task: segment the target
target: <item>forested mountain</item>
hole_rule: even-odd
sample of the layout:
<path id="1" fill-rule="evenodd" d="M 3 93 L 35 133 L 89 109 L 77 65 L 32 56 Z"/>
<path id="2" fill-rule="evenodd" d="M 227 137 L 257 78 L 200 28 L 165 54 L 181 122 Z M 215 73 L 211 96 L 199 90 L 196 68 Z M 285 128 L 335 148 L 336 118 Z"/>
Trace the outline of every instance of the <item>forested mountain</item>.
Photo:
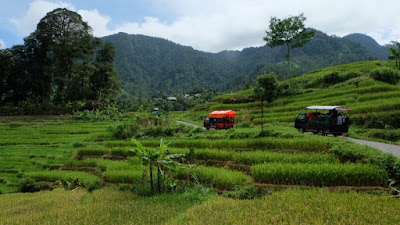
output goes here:
<path id="1" fill-rule="evenodd" d="M 138 35 L 129 35 L 122 32 L 111 36 L 104 37 L 103 40 L 111 42 L 115 45 L 117 53 L 115 62 L 121 83 L 121 87 L 125 90 L 124 95 L 148 97 L 166 94 L 182 93 L 196 86 L 222 91 L 230 89 L 238 89 L 244 84 L 251 81 L 258 75 L 264 72 L 274 72 L 282 77 L 287 76 L 288 67 L 284 56 L 285 52 L 284 47 L 271 48 L 266 46 L 247 48 L 240 51 L 224 51 L 217 53 L 208 53 L 195 50 L 190 47 L 180 45 L 164 39 Z M 368 48 L 350 37 L 342 38 L 327 35 L 316 30 L 315 36 L 312 40 L 301 48 L 294 49 L 292 57 L 292 72 L 299 76 L 310 71 L 325 67 L 377 58 L 382 59 Z"/>
<path id="2" fill-rule="evenodd" d="M 382 60 L 387 60 L 389 55 L 390 55 L 390 51 L 387 47 L 379 45 L 374 39 L 366 35 L 357 33 L 353 33 L 355 34 L 350 34 L 344 37 L 344 38 L 352 41 L 358 43 L 363 46 L 376 58 Z"/>

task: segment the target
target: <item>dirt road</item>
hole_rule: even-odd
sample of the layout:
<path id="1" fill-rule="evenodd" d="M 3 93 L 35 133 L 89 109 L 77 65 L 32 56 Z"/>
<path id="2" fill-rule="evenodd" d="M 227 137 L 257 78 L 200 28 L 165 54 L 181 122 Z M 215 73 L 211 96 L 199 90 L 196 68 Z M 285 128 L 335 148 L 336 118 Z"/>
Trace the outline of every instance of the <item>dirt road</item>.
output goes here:
<path id="1" fill-rule="evenodd" d="M 351 141 L 362 145 L 366 145 L 380 150 L 384 152 L 390 153 L 397 157 L 400 157 L 400 146 L 391 144 L 389 144 L 378 142 L 364 140 L 356 139 L 348 137 L 342 137 L 344 138 Z"/>
<path id="2" fill-rule="evenodd" d="M 193 124 L 188 122 L 182 121 L 175 121 L 178 123 L 190 126 L 197 128 L 203 128 L 201 129 L 206 130 L 204 127 Z"/>

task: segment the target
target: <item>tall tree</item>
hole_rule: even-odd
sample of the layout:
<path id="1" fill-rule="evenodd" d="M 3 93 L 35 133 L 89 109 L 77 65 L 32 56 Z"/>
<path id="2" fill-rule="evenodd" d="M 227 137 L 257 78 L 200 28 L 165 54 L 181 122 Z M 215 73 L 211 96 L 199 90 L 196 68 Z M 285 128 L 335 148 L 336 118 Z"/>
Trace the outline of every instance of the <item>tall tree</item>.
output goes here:
<path id="1" fill-rule="evenodd" d="M 261 122 L 262 134 L 264 133 L 263 130 L 264 121 L 263 120 L 263 113 L 264 101 L 266 101 L 269 103 L 273 101 L 276 98 L 278 86 L 277 77 L 275 73 L 272 72 L 268 74 L 264 73 L 263 75 L 258 76 L 256 81 L 256 85 L 254 89 L 254 93 L 261 103 Z"/>
<path id="2" fill-rule="evenodd" d="M 113 44 L 109 42 L 104 42 L 106 43 L 101 44 L 96 56 L 96 60 L 94 64 L 96 68 L 95 71 L 90 78 L 92 91 L 91 96 L 95 99 L 102 100 L 107 99 L 112 101 L 117 99 L 117 96 L 120 90 L 120 87 L 118 79 L 118 75 L 114 67 L 113 63 L 116 56 L 116 52 L 115 48 Z"/>
<path id="3" fill-rule="evenodd" d="M 395 48 L 391 47 L 389 47 L 390 52 L 391 50 L 391 55 L 387 58 L 390 60 L 395 60 L 396 64 L 396 68 L 400 70 L 400 43 L 396 41 L 393 41 L 390 43 L 395 44 L 393 45 L 397 47 L 397 51 Z"/>
<path id="4" fill-rule="evenodd" d="M 306 19 L 303 14 L 296 16 L 290 16 L 284 19 L 280 19 L 275 17 L 271 17 L 269 26 L 269 30 L 266 30 L 266 35 L 264 38 L 268 46 L 272 47 L 281 46 L 285 45 L 287 51 L 285 57 L 288 63 L 288 70 L 290 76 L 290 57 L 292 49 L 296 48 L 301 47 L 305 44 L 311 40 L 315 33 L 315 31 L 306 29 L 304 23 Z"/>
<path id="5" fill-rule="evenodd" d="M 56 92 L 55 98 L 56 102 L 60 103 L 65 102 L 67 93 L 73 88 L 70 84 L 73 78 L 74 72 L 79 74 L 79 71 L 74 71 L 74 65 L 77 63 L 82 63 L 94 53 L 93 38 L 90 27 L 87 23 L 83 21 L 81 16 L 78 13 L 65 9 L 58 8 L 50 12 L 43 18 L 40 21 L 35 32 L 30 36 L 38 45 L 37 47 L 46 52 L 46 55 L 51 62 L 51 66 L 50 71 L 53 75 L 55 84 L 54 88 Z"/>

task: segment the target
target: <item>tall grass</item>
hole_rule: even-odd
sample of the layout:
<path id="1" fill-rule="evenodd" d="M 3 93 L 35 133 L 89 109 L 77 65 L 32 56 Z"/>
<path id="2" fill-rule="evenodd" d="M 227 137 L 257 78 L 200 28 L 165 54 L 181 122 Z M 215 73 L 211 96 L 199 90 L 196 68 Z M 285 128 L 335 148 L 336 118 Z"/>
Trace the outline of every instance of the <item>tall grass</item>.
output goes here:
<path id="1" fill-rule="evenodd" d="M 102 174 L 104 181 L 112 183 L 132 183 L 139 182 L 143 179 L 142 178 L 143 171 L 139 170 L 138 171 L 130 170 L 109 170 L 111 171 L 107 171 Z"/>
<path id="2" fill-rule="evenodd" d="M 255 181 L 260 182 L 274 184 L 302 185 L 321 186 L 381 186 L 385 185 L 388 179 L 388 176 L 385 170 L 373 165 L 363 164 L 296 164 L 280 163 L 266 163 L 252 166 L 251 169 L 251 173 Z"/>
<path id="3" fill-rule="evenodd" d="M 2 224 L 156 224 L 167 223 L 180 215 L 197 202 L 193 202 L 193 195 L 168 194 L 158 195 L 154 197 L 139 197 L 129 191 L 118 191 L 107 188 L 103 189 L 97 190 L 90 194 L 84 190 L 78 189 L 74 191 L 66 191 L 62 189 L 58 189 L 51 191 L 46 191 L 30 194 L 6 194 L 0 195 L 0 219 Z"/>
<path id="4" fill-rule="evenodd" d="M 212 199 L 200 205 L 188 209 L 180 221 L 180 224 L 313 224 L 317 225 L 324 224 L 400 224 L 400 214 L 397 212 L 400 207 L 400 200 L 384 195 L 365 194 L 354 192 L 333 192 L 323 189 L 301 190 L 290 190 L 281 191 L 275 192 L 261 199 L 247 200 L 236 200 L 229 198 L 220 197 Z"/>
<path id="5" fill-rule="evenodd" d="M 169 145 L 169 147 L 184 148 L 205 148 L 226 149 L 249 150 L 262 150 L 287 151 L 310 152 L 326 152 L 329 148 L 329 143 L 324 139 L 320 137 L 309 136 L 305 136 L 300 138 L 267 138 L 245 139 L 236 140 L 232 139 L 217 140 L 201 139 L 189 140 L 185 139 L 173 140 Z M 120 147 L 124 146 L 129 147 L 134 147 L 132 143 L 128 141 L 109 141 L 104 144 L 108 147 Z M 145 146 L 155 147 L 159 144 L 157 140 L 144 140 L 140 142 Z"/>
<path id="6" fill-rule="evenodd" d="M 191 176 L 194 181 L 202 184 L 220 189 L 228 190 L 232 190 L 237 187 L 243 186 L 243 185 L 252 181 L 252 178 L 248 175 L 242 172 L 223 168 L 211 167 L 201 166 L 201 165 L 193 168 L 191 172 Z M 183 178 L 187 177 L 189 171 L 179 173 L 179 177 Z"/>
<path id="7" fill-rule="evenodd" d="M 286 153 L 271 152 L 267 151 L 242 151 L 238 152 L 234 151 L 213 149 L 195 149 L 190 156 L 189 150 L 185 149 L 179 149 L 173 148 L 169 149 L 170 153 L 177 153 L 184 154 L 188 157 L 199 160 L 209 160 L 232 161 L 236 162 L 249 165 L 262 163 L 267 162 L 273 162 L 296 163 L 339 163 L 339 160 L 335 156 L 330 154 L 310 153 L 298 153 L 294 154 Z"/>

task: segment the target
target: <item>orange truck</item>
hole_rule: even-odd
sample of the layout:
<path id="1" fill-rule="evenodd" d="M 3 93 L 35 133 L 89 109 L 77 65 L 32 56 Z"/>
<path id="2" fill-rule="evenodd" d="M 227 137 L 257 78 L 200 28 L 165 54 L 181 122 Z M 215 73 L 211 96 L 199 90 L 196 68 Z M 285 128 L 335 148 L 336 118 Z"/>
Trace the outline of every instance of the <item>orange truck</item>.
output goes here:
<path id="1" fill-rule="evenodd" d="M 226 111 L 214 111 L 210 113 L 208 117 L 204 120 L 204 126 L 207 130 L 212 129 L 226 129 L 233 128 L 234 124 L 234 117 L 236 116 L 236 112 L 232 111 L 233 110 L 230 110 Z"/>

